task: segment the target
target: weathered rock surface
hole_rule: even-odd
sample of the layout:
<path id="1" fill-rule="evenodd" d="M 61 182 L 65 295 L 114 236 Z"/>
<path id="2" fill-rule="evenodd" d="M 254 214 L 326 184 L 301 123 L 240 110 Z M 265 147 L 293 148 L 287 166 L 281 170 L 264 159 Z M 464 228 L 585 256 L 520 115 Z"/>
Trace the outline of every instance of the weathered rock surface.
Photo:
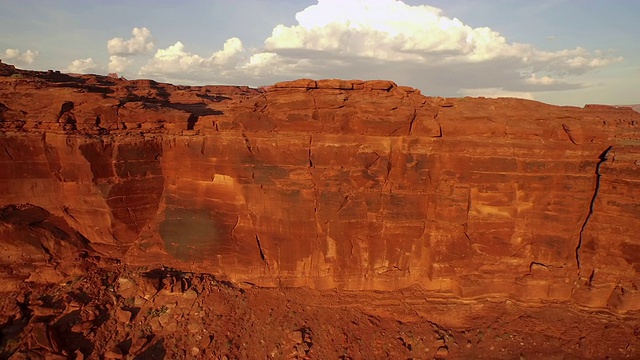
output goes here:
<path id="1" fill-rule="evenodd" d="M 637 359 L 640 352 L 640 328 L 636 317 L 582 309 L 564 303 L 537 305 L 491 299 L 468 300 L 428 295 L 417 286 L 395 291 L 352 291 L 316 290 L 303 287 L 274 289 L 253 287 L 240 288 L 212 276 L 159 268 L 145 270 L 111 262 L 104 258 L 89 256 L 77 261 L 83 270 L 81 274 L 59 284 L 22 283 L 17 295 L 4 293 L 0 300 L 0 358 L 5 359 L 217 359 L 479 359 Z"/>
<path id="2" fill-rule="evenodd" d="M 391 290 L 416 285 L 427 291 L 461 298 L 506 298 L 522 301 L 552 300 L 620 312 L 640 309 L 640 114 L 630 109 L 604 106 L 560 107 L 519 99 L 426 98 L 419 91 L 386 81 L 296 80 L 260 89 L 226 86 L 183 87 L 143 80 L 130 81 L 91 75 L 73 76 L 52 72 L 27 72 L 0 64 L 0 238 L 3 287 L 11 289 L 24 279 L 37 280 L 29 268 L 52 257 L 78 252 L 99 254 L 136 266 L 161 264 L 178 269 L 220 275 L 235 282 L 266 286 L 305 286 L 318 289 Z M 61 279 L 80 270 L 71 267 L 51 269 Z"/>

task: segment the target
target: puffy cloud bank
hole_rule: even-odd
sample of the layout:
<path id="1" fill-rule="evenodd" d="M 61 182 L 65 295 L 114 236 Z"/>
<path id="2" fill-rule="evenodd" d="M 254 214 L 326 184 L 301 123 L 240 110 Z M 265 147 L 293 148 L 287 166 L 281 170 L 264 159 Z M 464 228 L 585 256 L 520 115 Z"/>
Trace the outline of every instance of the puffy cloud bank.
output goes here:
<path id="1" fill-rule="evenodd" d="M 110 55 L 108 68 L 110 72 L 122 72 L 133 63 L 132 57 L 134 56 L 147 54 L 152 51 L 155 47 L 151 31 L 145 27 L 140 28 L 136 27 L 132 30 L 132 37 L 126 41 L 118 36 L 107 41 L 107 50 Z"/>
<path id="2" fill-rule="evenodd" d="M 204 57 L 186 51 L 184 46 L 181 42 L 177 42 L 173 45 L 165 49 L 158 49 L 155 55 L 146 65 L 141 68 L 140 73 L 145 75 L 156 76 L 170 75 L 177 76 L 194 76 L 198 77 L 204 75 L 208 72 L 219 71 L 223 77 L 225 72 L 235 69 L 241 59 L 240 55 L 244 53 L 244 48 L 240 39 L 235 37 L 227 40 L 223 46 L 222 50 L 216 52 L 208 57 Z"/>
<path id="3" fill-rule="evenodd" d="M 76 59 L 67 67 L 67 71 L 74 73 L 86 73 L 100 69 L 98 65 L 91 57 L 85 59 Z"/>
<path id="4" fill-rule="evenodd" d="M 533 91 L 576 89 L 586 85 L 563 80 L 568 76 L 579 75 L 621 60 L 601 51 L 589 51 L 581 47 L 556 51 L 545 51 L 528 44 L 510 42 L 501 34 L 487 27 L 472 28 L 458 19 L 447 17 L 440 9 L 425 5 L 412 6 L 396 0 L 347 1 L 339 0 L 319 0 L 318 4 L 307 8 L 296 15 L 297 25 L 290 26 L 278 25 L 264 43 L 264 51 L 255 56 L 269 56 L 252 68 L 255 74 L 308 74 L 314 76 L 330 74 L 337 76 L 376 77 L 391 78 L 401 82 L 442 93 L 474 94 L 483 89 L 491 90 L 486 94 L 495 93 L 514 94 L 530 98 Z"/>
<path id="5" fill-rule="evenodd" d="M 153 51 L 155 45 L 153 41 L 151 31 L 144 27 L 140 28 L 135 27 L 132 31 L 132 37 L 126 41 L 123 38 L 117 37 L 110 39 L 107 43 L 107 50 L 110 55 L 127 56 L 147 53 Z"/>
<path id="6" fill-rule="evenodd" d="M 117 72 L 129 71 L 135 57 L 149 56 L 139 68 L 137 76 L 185 84 L 204 83 L 227 83 L 261 85 L 298 77 L 333 78 L 390 79 L 400 83 L 421 88 L 424 92 L 445 95 L 469 95 L 534 97 L 536 91 L 579 89 L 588 85 L 580 82 L 580 76 L 623 59 L 606 52 L 578 47 L 554 51 L 540 49 L 531 44 L 510 42 L 505 36 L 487 27 L 473 28 L 457 18 L 447 17 L 440 8 L 424 5 L 410 5 L 398 0 L 318 0 L 317 4 L 302 10 L 295 16 L 296 24 L 291 26 L 277 25 L 259 48 L 246 48 L 240 39 L 232 36 L 216 51 L 203 55 L 189 51 L 187 42 L 179 41 L 169 47 L 156 49 L 151 32 L 145 28 L 134 28 L 130 40 L 117 37 L 108 41 L 109 70 Z"/>
<path id="7" fill-rule="evenodd" d="M 38 51 L 27 50 L 23 52 L 18 49 L 9 48 L 5 50 L 4 54 L 2 55 L 2 59 L 6 61 L 21 64 L 32 64 L 39 55 Z"/>

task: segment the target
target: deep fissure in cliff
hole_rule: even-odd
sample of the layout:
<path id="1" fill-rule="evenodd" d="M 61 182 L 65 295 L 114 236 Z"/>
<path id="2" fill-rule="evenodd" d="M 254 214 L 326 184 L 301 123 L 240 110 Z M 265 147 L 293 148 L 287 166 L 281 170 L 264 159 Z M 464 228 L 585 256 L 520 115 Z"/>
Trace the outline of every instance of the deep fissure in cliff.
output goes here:
<path id="1" fill-rule="evenodd" d="M 578 243 L 575 250 L 577 267 L 579 272 L 581 267 L 580 256 L 580 252 L 583 242 L 583 235 L 589 221 L 594 212 L 595 201 L 596 201 L 600 188 L 601 174 L 600 170 L 603 163 L 607 161 L 609 152 L 614 146 L 609 146 L 598 156 L 599 160 L 596 166 L 595 172 L 596 176 L 596 180 L 595 187 L 589 206 L 589 211 L 583 223 L 579 234 L 579 238 Z"/>
<path id="2" fill-rule="evenodd" d="M 257 234 L 255 234 L 255 237 L 256 241 L 259 251 L 260 256 L 262 260 L 268 268 L 269 264 L 266 255 L 263 249 L 259 238 Z"/>

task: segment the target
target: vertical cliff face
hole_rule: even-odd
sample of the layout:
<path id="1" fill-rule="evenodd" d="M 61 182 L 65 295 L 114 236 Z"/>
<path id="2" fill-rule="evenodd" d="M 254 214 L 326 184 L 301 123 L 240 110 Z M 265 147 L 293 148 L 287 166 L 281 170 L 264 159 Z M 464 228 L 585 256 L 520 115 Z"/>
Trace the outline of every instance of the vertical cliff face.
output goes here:
<path id="1" fill-rule="evenodd" d="M 68 246 L 99 253 L 133 264 L 162 264 L 185 270 L 222 274 L 236 281 L 268 286 L 390 290 L 417 284 L 427 290 L 464 298 L 498 297 L 522 300 L 564 300 L 587 306 L 623 311 L 640 309 L 639 277 L 640 267 L 640 114 L 630 109 L 601 106 L 560 107 L 519 99 L 449 99 L 426 97 L 416 90 L 385 81 L 297 80 L 257 90 L 239 87 L 182 87 L 146 81 L 129 81 L 93 76 L 72 76 L 56 73 L 32 73 L 3 67 L 0 80 L 0 185 L 0 242 L 15 255 L 21 252 L 21 237 L 34 231 L 33 222 L 14 220 L 27 209 L 38 209 L 41 217 L 75 240 L 56 247 L 63 253 Z M 28 258 L 16 256 L 1 259 L 12 267 Z"/>

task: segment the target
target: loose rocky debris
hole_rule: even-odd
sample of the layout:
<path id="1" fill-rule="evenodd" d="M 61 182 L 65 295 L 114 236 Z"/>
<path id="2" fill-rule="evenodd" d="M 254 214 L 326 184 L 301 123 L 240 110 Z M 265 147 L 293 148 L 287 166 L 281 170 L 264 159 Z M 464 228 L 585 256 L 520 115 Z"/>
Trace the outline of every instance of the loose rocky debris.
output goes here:
<path id="1" fill-rule="evenodd" d="M 640 350 L 640 327 L 633 319 L 550 304 L 523 304 L 482 301 L 467 303 L 452 299 L 434 298 L 417 287 L 394 292 L 360 292 L 322 291 L 307 289 L 242 287 L 210 275 L 193 273 L 167 268 L 134 268 L 97 256 L 87 256 L 76 263 L 84 274 L 53 282 L 25 282 L 15 291 L 3 293 L 0 302 L 0 359 L 247 359 L 262 358 L 285 359 L 446 359 L 490 358 L 495 359 L 564 358 L 569 354 L 575 358 L 636 358 Z"/>

